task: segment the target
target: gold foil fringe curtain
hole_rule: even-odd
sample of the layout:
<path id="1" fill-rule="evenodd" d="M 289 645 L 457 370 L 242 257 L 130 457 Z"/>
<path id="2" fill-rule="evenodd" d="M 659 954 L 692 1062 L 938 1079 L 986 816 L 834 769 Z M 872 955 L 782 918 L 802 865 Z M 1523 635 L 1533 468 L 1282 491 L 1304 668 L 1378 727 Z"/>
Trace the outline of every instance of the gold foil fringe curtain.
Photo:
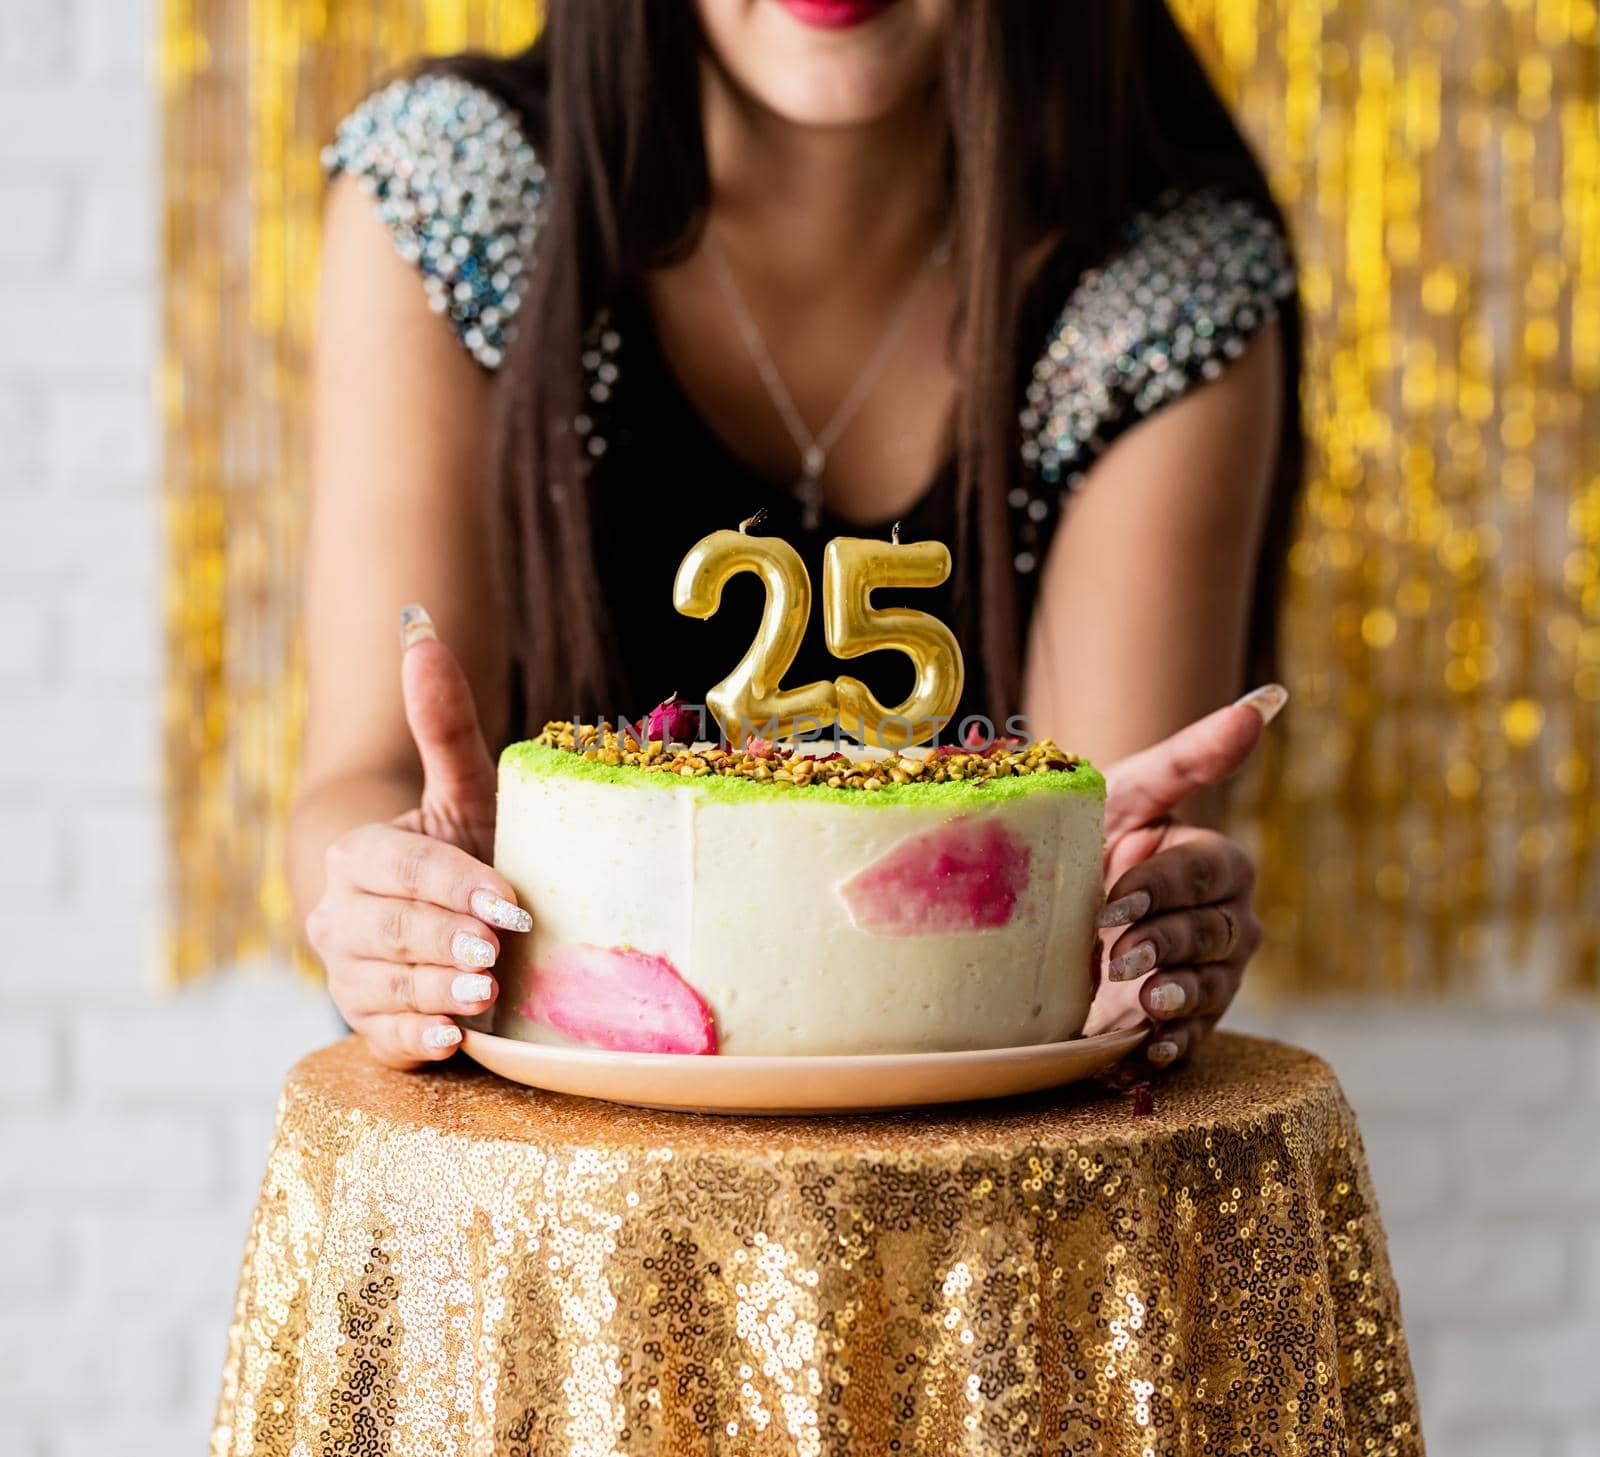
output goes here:
<path id="1" fill-rule="evenodd" d="M 323 188 L 319 154 L 343 114 L 372 87 L 419 55 L 483 48 L 507 52 L 530 44 L 538 28 L 539 0 L 163 0 L 161 62 L 164 101 L 166 514 L 168 543 L 166 761 L 171 899 L 163 969 L 169 980 L 184 981 L 239 961 L 293 955 L 296 937 L 284 862 L 284 841 L 302 718 L 300 564 L 307 485 L 308 369 Z"/>
<path id="2" fill-rule="evenodd" d="M 1311 448 L 1304 523 L 1294 550 L 1285 655 L 1293 694 L 1278 755 L 1254 781 L 1273 969 L 1281 981 L 1304 989 L 1486 990 L 1492 995 L 1598 985 L 1600 798 L 1594 781 L 1600 718 L 1600 67 L 1593 0 L 1452 0 L 1452 4 L 1330 3 L 1326 0 L 1181 0 L 1176 4 L 1267 162 L 1296 236 L 1308 330 L 1305 401 Z"/>
<path id="3" fill-rule="evenodd" d="M 1308 333 L 1305 401 L 1311 450 L 1304 520 L 1293 554 L 1284 657 L 1293 700 L 1248 793 L 1272 948 L 1262 968 L 1280 986 L 1306 991 L 1595 990 L 1600 979 L 1600 420 L 1600 64 L 1595 0 L 1471 0 L 1409 5 L 1363 0 L 1172 0 L 1268 163 L 1299 248 Z M 168 646 L 167 752 L 174 896 L 167 966 L 177 980 L 246 958 L 287 954 L 295 940 L 281 854 L 300 722 L 299 557 L 306 475 L 306 377 L 322 184 L 317 156 L 340 115 L 385 74 L 417 54 L 526 45 L 538 19 L 529 0 L 165 0 L 162 58 L 166 119 Z"/>

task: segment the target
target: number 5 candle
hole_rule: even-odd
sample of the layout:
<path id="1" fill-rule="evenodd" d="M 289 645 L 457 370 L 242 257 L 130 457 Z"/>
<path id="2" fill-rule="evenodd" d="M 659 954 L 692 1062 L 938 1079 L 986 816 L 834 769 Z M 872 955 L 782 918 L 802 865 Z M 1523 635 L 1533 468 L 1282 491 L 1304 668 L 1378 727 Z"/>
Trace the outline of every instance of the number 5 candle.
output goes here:
<path id="1" fill-rule="evenodd" d="M 840 537 L 829 542 L 824 557 L 823 611 L 826 640 L 830 653 L 848 659 L 879 650 L 899 650 L 911 659 L 916 675 L 912 694 L 895 708 L 885 708 L 859 679 L 846 676 L 835 679 L 838 721 L 843 730 L 864 742 L 900 750 L 933 737 L 957 710 L 965 671 L 958 643 L 948 626 L 926 613 L 906 608 L 876 608 L 870 594 L 879 587 L 931 588 L 947 580 L 952 563 L 947 546 L 935 541 L 900 544 L 897 527 L 890 542 Z"/>

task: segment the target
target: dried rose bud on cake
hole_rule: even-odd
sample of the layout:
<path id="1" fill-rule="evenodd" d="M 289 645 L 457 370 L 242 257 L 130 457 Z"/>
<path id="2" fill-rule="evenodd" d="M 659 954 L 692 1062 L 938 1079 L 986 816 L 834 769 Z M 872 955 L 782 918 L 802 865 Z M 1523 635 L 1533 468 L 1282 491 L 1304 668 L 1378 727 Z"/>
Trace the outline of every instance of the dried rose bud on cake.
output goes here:
<path id="1" fill-rule="evenodd" d="M 1045 741 L 895 752 L 753 742 L 741 749 L 643 739 L 640 730 L 674 735 L 683 723 L 659 711 L 621 734 L 560 722 L 501 754 L 495 862 L 534 917 L 534 930 L 509 941 L 492 1030 L 529 1040 L 670 1053 L 813 1054 L 976 1049 L 1050 1042 L 1078 1035 L 1088 1010 L 1094 913 L 1100 901 L 1104 780 L 1091 766 Z"/>

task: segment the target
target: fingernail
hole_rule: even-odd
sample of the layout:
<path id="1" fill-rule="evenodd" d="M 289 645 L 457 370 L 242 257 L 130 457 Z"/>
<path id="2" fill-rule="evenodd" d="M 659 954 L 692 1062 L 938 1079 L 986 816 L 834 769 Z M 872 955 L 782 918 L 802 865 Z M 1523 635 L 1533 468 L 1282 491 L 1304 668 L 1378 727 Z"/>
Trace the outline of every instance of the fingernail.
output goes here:
<path id="1" fill-rule="evenodd" d="M 496 957 L 496 948 L 489 942 L 466 931 L 457 931 L 451 939 L 451 951 L 458 964 L 468 967 L 488 967 L 494 964 Z"/>
<path id="2" fill-rule="evenodd" d="M 473 1004 L 490 1000 L 494 991 L 494 982 L 488 975 L 468 973 L 455 977 L 451 985 L 451 995 L 454 1000 L 462 1004 Z"/>
<path id="3" fill-rule="evenodd" d="M 1251 691 L 1238 700 L 1236 706 L 1243 705 L 1251 707 L 1260 715 L 1264 724 L 1271 722 L 1286 704 L 1289 695 L 1287 690 L 1282 684 L 1268 683 Z"/>
<path id="4" fill-rule="evenodd" d="M 1147 1004 L 1152 1011 L 1168 1014 L 1178 1011 L 1183 1007 L 1187 999 L 1186 991 L 1181 984 L 1174 982 L 1164 982 L 1148 991 Z"/>
<path id="5" fill-rule="evenodd" d="M 1109 978 L 1117 981 L 1131 979 L 1149 972 L 1156 964 L 1156 950 L 1152 942 L 1144 941 L 1139 943 L 1130 951 L 1113 959 L 1107 967 Z"/>
<path id="6" fill-rule="evenodd" d="M 1151 905 L 1150 894 L 1141 890 L 1104 905 L 1097 914 L 1096 925 L 1102 929 L 1131 924 L 1147 913 Z"/>
<path id="7" fill-rule="evenodd" d="M 1147 1049 L 1147 1059 L 1158 1066 L 1164 1066 L 1174 1061 L 1180 1052 L 1178 1046 L 1174 1041 L 1162 1040 L 1150 1044 Z"/>
<path id="8" fill-rule="evenodd" d="M 519 932 L 526 932 L 532 929 L 532 918 L 528 912 L 486 888 L 473 891 L 469 901 L 471 912 L 480 919 L 497 928 Z"/>
<path id="9" fill-rule="evenodd" d="M 461 1041 L 462 1035 L 460 1029 L 454 1025 L 436 1025 L 425 1029 L 423 1036 L 424 1047 L 438 1050 L 455 1046 Z"/>
<path id="10" fill-rule="evenodd" d="M 402 651 L 421 641 L 435 639 L 437 635 L 431 618 L 425 608 L 419 603 L 412 603 L 402 609 L 400 615 L 400 626 Z"/>

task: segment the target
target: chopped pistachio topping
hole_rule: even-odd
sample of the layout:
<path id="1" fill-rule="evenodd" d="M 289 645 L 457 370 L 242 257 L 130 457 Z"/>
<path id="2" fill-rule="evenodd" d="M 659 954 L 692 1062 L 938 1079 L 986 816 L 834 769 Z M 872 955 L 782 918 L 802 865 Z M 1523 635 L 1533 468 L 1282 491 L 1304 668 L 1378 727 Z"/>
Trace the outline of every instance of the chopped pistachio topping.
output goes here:
<path id="1" fill-rule="evenodd" d="M 618 768 L 629 766 L 649 775 L 674 775 L 686 778 L 740 779 L 776 787 L 844 789 L 871 793 L 909 784 L 970 783 L 1018 778 L 1034 774 L 1092 772 L 1079 757 L 1062 752 L 1049 738 L 1013 747 L 1001 741 L 985 749 L 950 746 L 923 753 L 853 758 L 827 751 L 817 754 L 757 741 L 741 747 L 669 745 L 659 740 L 641 742 L 629 733 L 619 737 L 614 728 L 557 721 L 548 723 L 533 743 L 577 755 L 589 763 Z"/>

